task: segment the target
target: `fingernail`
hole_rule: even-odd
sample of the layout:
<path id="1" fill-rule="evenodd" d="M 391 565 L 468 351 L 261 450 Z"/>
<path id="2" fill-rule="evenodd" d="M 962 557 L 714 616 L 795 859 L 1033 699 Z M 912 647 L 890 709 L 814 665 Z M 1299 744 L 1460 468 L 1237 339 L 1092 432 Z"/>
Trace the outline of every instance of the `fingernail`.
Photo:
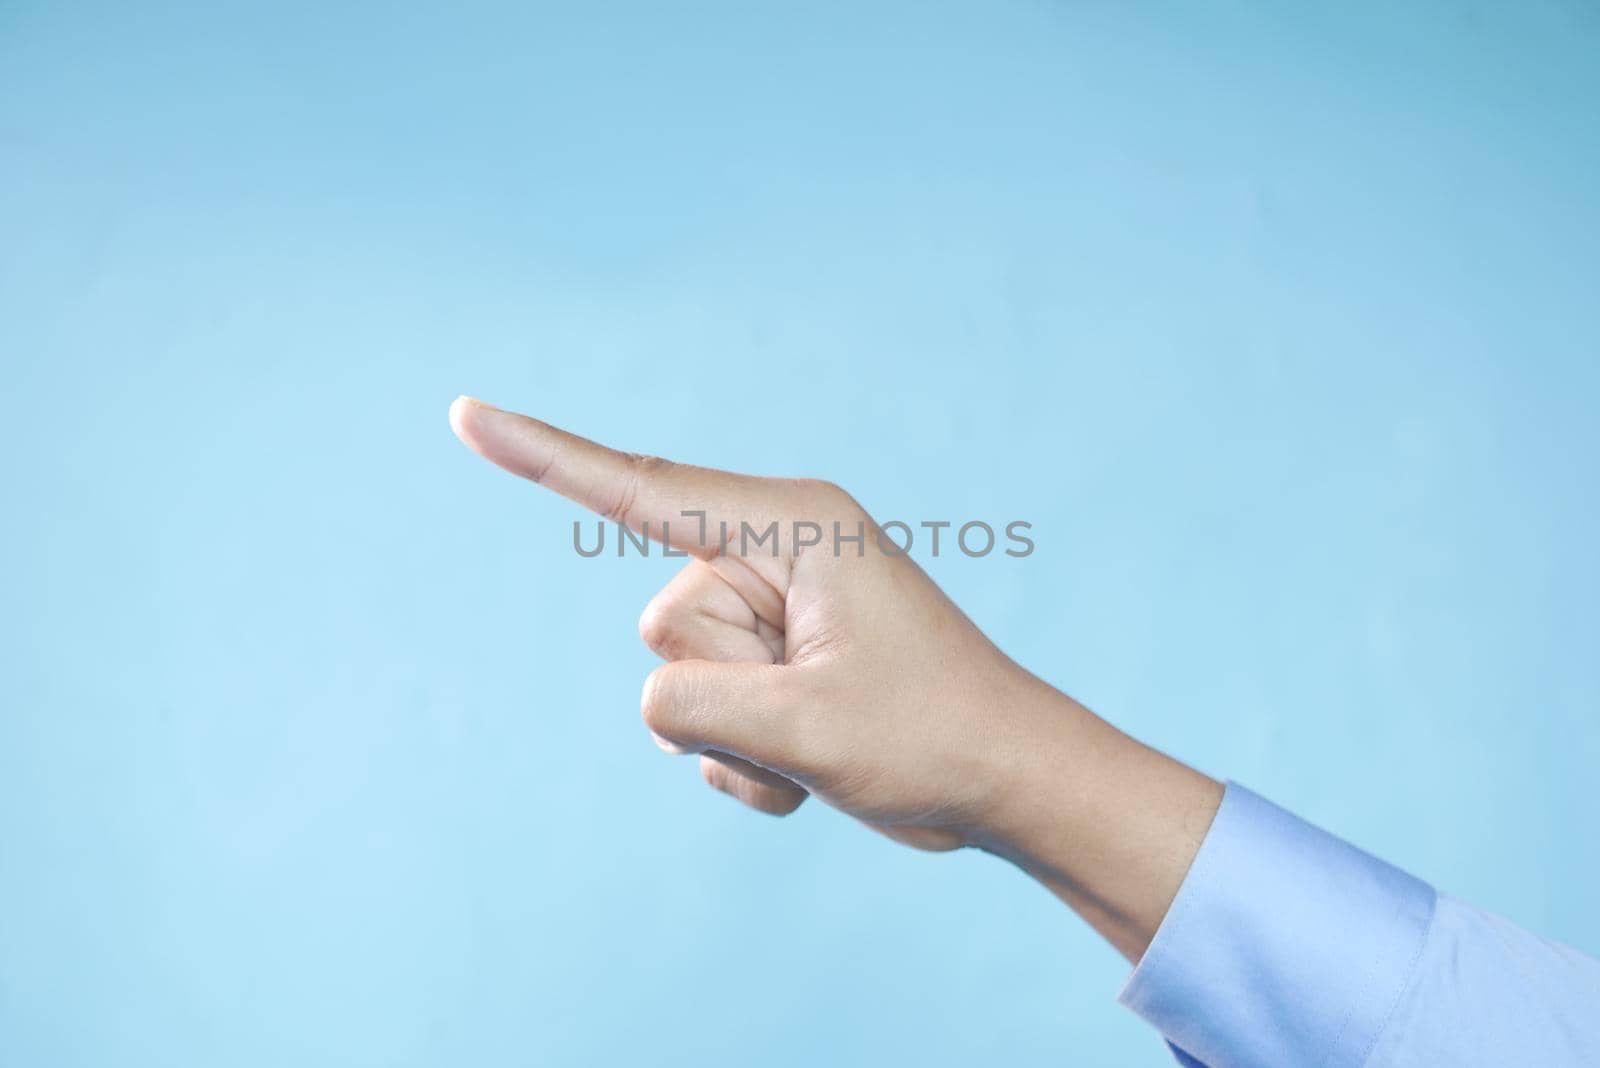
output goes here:
<path id="1" fill-rule="evenodd" d="M 451 403 L 449 411 L 449 421 L 452 428 L 458 436 L 465 437 L 467 426 L 476 411 L 499 411 L 468 395 L 460 395 Z"/>

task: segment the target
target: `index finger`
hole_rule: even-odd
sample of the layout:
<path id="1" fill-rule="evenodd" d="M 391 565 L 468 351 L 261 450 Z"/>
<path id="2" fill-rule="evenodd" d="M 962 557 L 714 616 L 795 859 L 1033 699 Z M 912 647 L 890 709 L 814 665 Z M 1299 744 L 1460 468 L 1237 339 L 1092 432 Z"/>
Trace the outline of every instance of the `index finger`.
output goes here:
<path id="1" fill-rule="evenodd" d="M 506 470 L 544 486 L 606 518 L 698 556 L 714 556 L 721 548 L 721 524 L 728 522 L 736 535 L 741 522 L 764 522 L 772 513 L 764 480 L 713 469 L 673 463 L 655 457 L 621 452 L 535 419 L 462 396 L 450 406 L 450 423 L 457 436 L 478 454 Z"/>

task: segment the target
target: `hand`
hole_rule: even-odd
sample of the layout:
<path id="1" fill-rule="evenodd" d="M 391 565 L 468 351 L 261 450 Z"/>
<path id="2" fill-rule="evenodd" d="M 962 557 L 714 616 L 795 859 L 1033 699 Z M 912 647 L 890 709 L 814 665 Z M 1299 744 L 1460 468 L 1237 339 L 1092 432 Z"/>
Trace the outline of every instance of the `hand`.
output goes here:
<path id="1" fill-rule="evenodd" d="M 1012 859 L 1042 880 L 1131 955 L 1141 951 L 1171 899 L 1221 794 L 1216 784 L 1127 738 L 1002 655 L 910 558 L 895 551 L 859 504 L 838 487 L 824 482 L 744 476 L 618 452 L 529 418 L 461 397 L 451 408 L 451 425 L 464 443 L 499 466 L 554 490 L 601 515 L 692 555 L 685 568 L 646 608 L 639 629 L 651 648 L 668 660 L 644 682 L 642 718 L 664 749 L 699 754 L 706 781 L 753 807 L 776 815 L 791 812 L 810 794 L 904 843 L 935 851 L 973 844 Z"/>
<path id="2" fill-rule="evenodd" d="M 669 751 L 702 753 L 701 770 L 709 783 L 761 811 L 785 815 L 811 794 L 900 840 L 923 848 L 947 849 L 968 843 L 998 805 L 1006 769 L 1029 744 L 1020 697 L 1035 681 L 997 650 L 910 558 L 880 546 L 872 520 L 846 492 L 824 482 L 747 477 L 622 454 L 524 417 L 462 399 L 452 409 L 452 424 L 463 441 L 487 458 L 637 531 L 662 537 L 693 558 L 645 609 L 639 628 L 646 643 L 668 661 L 646 680 L 642 702 L 643 719 Z M 754 542 L 776 522 L 774 536 Z"/>

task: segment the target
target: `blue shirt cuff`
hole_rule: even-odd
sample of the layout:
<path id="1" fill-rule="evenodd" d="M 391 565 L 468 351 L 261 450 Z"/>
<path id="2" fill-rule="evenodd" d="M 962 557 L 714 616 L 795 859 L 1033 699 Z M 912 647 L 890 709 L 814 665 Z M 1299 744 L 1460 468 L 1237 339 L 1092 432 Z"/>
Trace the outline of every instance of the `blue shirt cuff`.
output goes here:
<path id="1" fill-rule="evenodd" d="M 1175 1048 L 1201 1064 L 1239 1066 L 1313 1065 L 1322 1068 L 1361 1068 L 1397 1004 L 1424 944 L 1436 897 L 1429 885 L 1315 827 L 1232 782 L 1167 916 L 1117 999 L 1156 1028 Z"/>

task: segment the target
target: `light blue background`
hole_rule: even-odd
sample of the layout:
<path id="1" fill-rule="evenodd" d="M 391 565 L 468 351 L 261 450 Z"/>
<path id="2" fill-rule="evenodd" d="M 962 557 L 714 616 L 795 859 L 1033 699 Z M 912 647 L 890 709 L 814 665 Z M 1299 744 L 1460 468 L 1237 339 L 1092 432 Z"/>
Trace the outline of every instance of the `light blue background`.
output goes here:
<path id="1" fill-rule="evenodd" d="M 492 6 L 7 3 L 0 10 L 0 355 L 4 368 L 0 778 L 0 1065 L 1163 1064 L 1159 1042 L 1111 1002 L 1126 968 L 1053 898 L 995 860 L 902 851 L 816 805 L 781 823 L 739 809 L 649 743 L 635 708 L 651 659 L 633 633 L 637 613 L 674 564 L 578 560 L 568 545 L 576 509 L 477 461 L 448 434 L 445 406 L 463 390 L 620 445 L 701 463 L 836 479 L 883 517 L 1031 519 L 1039 548 L 1029 560 L 930 561 L 933 574 L 1017 659 L 1135 733 L 1217 775 L 1236 778 L 1449 890 L 1593 952 L 1600 949 L 1594 779 L 1600 756 L 1597 463 L 1600 19 L 1583 4 L 1343 9 L 963 3 Z"/>

